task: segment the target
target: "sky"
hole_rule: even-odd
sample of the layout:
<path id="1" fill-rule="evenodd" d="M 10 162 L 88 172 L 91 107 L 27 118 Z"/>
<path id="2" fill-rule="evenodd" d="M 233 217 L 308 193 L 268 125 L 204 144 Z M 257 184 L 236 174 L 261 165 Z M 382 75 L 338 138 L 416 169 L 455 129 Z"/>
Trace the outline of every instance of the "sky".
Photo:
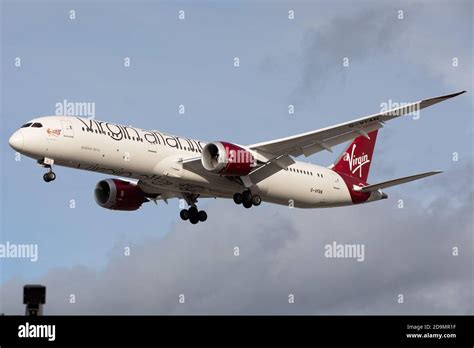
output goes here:
<path id="1" fill-rule="evenodd" d="M 473 80 L 473 4 L 469 1 L 159 1 L 23 1 L 1 0 L 0 235 L 0 243 L 38 244 L 38 260 L 0 258 L 0 313 L 21 314 L 24 310 L 21 299 L 23 284 L 38 283 L 48 286 L 46 314 L 473 314 Z M 23 123 L 38 116 L 55 114 L 56 102 L 95 102 L 95 118 L 209 141 L 218 140 L 249 144 L 309 131 L 379 112 L 384 103 L 411 102 L 467 89 L 466 94 L 423 110 L 418 120 L 408 116 L 387 123 L 378 136 L 369 182 L 377 182 L 440 168 L 446 173 L 386 190 L 390 199 L 365 205 L 330 209 L 302 210 L 266 204 L 246 210 L 227 200 L 200 200 L 199 207 L 207 210 L 208 220 L 195 226 L 180 220 L 178 201 L 145 204 L 136 212 L 108 211 L 93 202 L 94 184 L 108 176 L 56 167 L 57 180 L 46 185 L 41 178 L 45 170 L 23 155 L 18 159 L 8 144 L 9 135 Z M 325 258 L 324 247 L 334 242 L 365 245 L 365 261 Z M 305 160 L 329 166 L 345 146 L 341 145 L 332 153 L 318 153 Z M 295 114 L 288 114 L 288 105 L 294 105 Z M 185 20 L 179 20 L 179 11 L 184 10 Z M 180 104 L 185 106 L 185 114 L 178 113 Z M 124 66 L 125 57 L 130 58 L 130 66 Z M 233 66 L 237 56 L 241 66 Z"/>

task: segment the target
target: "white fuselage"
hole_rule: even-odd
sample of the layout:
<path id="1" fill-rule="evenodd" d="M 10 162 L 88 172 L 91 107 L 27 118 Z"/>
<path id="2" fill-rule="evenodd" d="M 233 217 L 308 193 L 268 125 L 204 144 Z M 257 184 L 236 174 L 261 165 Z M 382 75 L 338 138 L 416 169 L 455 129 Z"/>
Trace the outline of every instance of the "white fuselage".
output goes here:
<path id="1" fill-rule="evenodd" d="M 218 197 L 231 198 L 234 193 L 243 191 L 242 184 L 227 177 L 204 171 L 198 172 L 183 169 L 182 160 L 198 157 L 206 143 L 201 141 L 167 134 L 157 131 L 149 131 L 137 128 L 83 118 L 63 116 L 48 116 L 29 121 L 41 123 L 41 128 L 28 127 L 19 129 L 15 139 L 17 151 L 35 159 L 54 159 L 54 164 L 112 175 L 140 180 L 149 189 L 159 192 L 195 193 L 205 197 Z M 285 170 L 280 171 L 252 187 L 252 192 L 259 193 L 264 201 L 284 205 L 306 208 L 341 206 L 353 204 L 349 190 L 339 174 L 328 168 L 304 162 L 296 162 Z"/>

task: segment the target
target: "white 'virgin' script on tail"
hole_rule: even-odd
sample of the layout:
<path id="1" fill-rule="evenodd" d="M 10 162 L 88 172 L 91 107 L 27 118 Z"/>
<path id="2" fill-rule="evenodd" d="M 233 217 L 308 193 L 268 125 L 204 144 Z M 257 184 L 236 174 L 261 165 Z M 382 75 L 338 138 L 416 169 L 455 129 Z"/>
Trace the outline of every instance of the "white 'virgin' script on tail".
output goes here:
<path id="1" fill-rule="evenodd" d="M 354 157 L 354 152 L 357 144 L 353 144 L 352 149 L 350 155 L 347 151 L 344 157 L 344 160 L 349 162 L 349 168 L 352 174 L 354 174 L 358 169 L 359 171 L 359 177 L 362 177 L 362 167 L 366 164 L 370 163 L 370 161 L 367 154 L 362 154 L 362 155 L 358 157 Z"/>

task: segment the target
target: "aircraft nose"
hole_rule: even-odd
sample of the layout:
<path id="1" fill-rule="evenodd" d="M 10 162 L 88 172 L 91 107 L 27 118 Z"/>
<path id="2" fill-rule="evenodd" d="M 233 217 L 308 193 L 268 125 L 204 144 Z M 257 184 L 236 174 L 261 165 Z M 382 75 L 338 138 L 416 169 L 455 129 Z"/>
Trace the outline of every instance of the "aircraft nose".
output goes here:
<path id="1" fill-rule="evenodd" d="M 22 149 L 24 142 L 24 138 L 22 133 L 21 130 L 18 130 L 14 132 L 9 139 L 9 144 L 14 150 L 19 151 Z"/>

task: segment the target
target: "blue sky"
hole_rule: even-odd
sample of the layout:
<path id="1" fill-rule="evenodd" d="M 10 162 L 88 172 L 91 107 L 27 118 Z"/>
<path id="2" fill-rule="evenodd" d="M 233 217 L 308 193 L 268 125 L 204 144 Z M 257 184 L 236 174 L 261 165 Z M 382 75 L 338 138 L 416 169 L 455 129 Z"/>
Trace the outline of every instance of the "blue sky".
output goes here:
<path id="1" fill-rule="evenodd" d="M 370 180 L 374 182 L 435 169 L 465 171 L 473 156 L 472 115 L 472 5 L 467 1 L 348 2 L 310 1 L 182 1 L 178 2 L 126 1 L 3 1 L 1 5 L 1 125 L 0 140 L 2 195 L 0 202 L 0 241 L 38 244 L 40 256 L 36 264 L 26 260 L 1 260 L 0 286 L 12 280 L 31 283 L 54 269 L 83 265 L 98 271 L 125 246 L 142 243 L 149 238 L 161 238 L 180 227 L 178 202 L 146 204 L 137 212 L 113 212 L 101 208 L 93 201 L 93 187 L 104 175 L 57 168 L 58 180 L 46 185 L 42 180 L 43 169 L 25 156 L 18 163 L 6 140 L 18 126 L 37 116 L 54 114 L 56 103 L 64 100 L 96 103 L 96 119 L 131 125 L 207 140 L 223 140 L 249 144 L 311 130 L 378 112 L 383 102 L 409 102 L 468 89 L 467 94 L 424 110 L 419 121 L 406 118 L 388 123 L 379 134 Z M 429 205 L 441 193 L 431 190 L 430 182 L 396 187 L 389 192 L 391 206 L 396 207 L 397 199 L 416 199 L 421 206 Z M 334 154 L 319 153 L 308 160 L 314 163 L 329 165 L 343 147 L 338 147 Z M 205 227 L 211 230 L 226 222 L 208 210 L 211 217 Z M 288 104 L 295 104 L 295 115 L 288 115 Z M 185 9 L 186 20 L 178 21 L 178 12 Z M 131 57 L 131 67 L 123 67 L 124 57 Z M 236 209 L 232 204 L 222 203 L 219 209 Z M 240 57 L 240 68 L 233 67 L 233 57 Z M 14 67 L 15 57 L 21 57 L 22 67 Z M 452 162 L 452 152 L 459 152 L 459 162 Z M 76 20 L 69 20 L 70 9 L 76 10 Z M 185 104 L 185 115 L 178 114 L 179 104 Z M 350 59 L 349 67 L 342 67 L 343 56 Z M 295 10 L 295 20 L 289 20 L 287 12 Z M 458 58 L 460 66 L 452 67 L 453 56 Z M 404 20 L 397 19 L 399 9 L 404 10 Z M 70 199 L 75 199 L 76 209 L 69 209 Z M 258 208 L 250 213 L 258 219 Z M 285 208 L 275 207 L 276 211 L 285 213 Z"/>

